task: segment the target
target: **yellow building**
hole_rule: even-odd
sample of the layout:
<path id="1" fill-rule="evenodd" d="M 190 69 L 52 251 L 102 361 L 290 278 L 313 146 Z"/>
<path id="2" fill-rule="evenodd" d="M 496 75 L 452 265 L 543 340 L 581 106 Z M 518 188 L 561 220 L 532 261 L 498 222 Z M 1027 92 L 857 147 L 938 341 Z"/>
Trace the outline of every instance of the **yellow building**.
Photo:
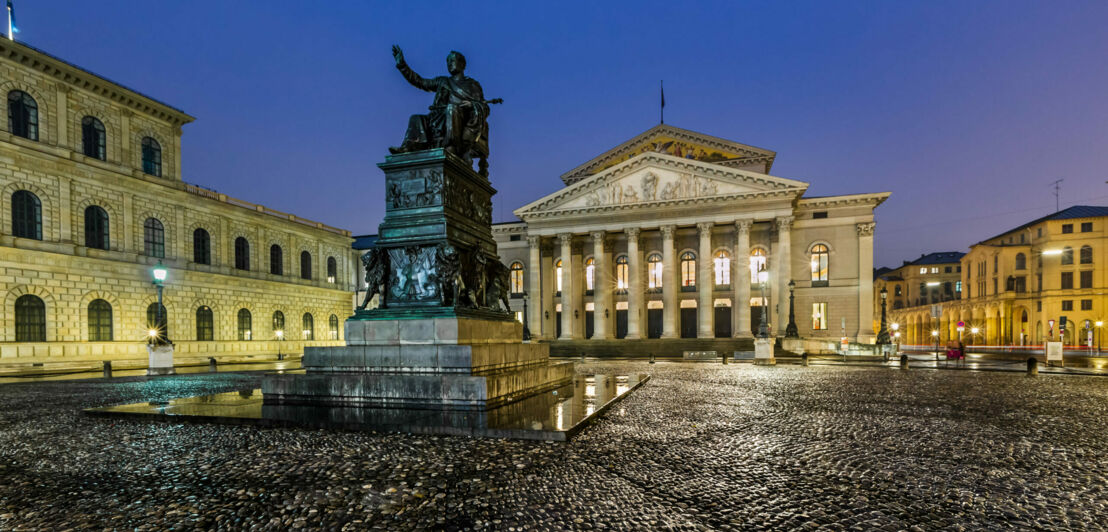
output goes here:
<path id="1" fill-rule="evenodd" d="M 906 330 L 894 331 L 890 324 L 896 323 L 900 326 L 899 316 L 915 315 L 921 312 L 929 313 L 932 305 L 941 304 L 962 298 L 961 265 L 960 260 L 964 253 L 958 252 L 937 252 L 924 255 L 913 261 L 905 261 L 900 267 L 893 269 L 883 268 L 874 273 L 874 326 L 876 331 L 880 328 L 881 292 L 885 289 L 890 338 L 895 340 L 895 333 L 900 331 L 902 344 L 908 335 Z"/>
<path id="2" fill-rule="evenodd" d="M 164 293 L 165 327 L 180 359 L 216 355 L 297 352 L 305 345 L 341 344 L 342 322 L 351 312 L 353 266 L 350 233 L 182 182 L 180 147 L 181 127 L 194 119 L 183 112 L 23 44 L 0 39 L 0 93 L 5 96 L 3 129 L 0 133 L 0 279 L 0 364 L 146 358 L 144 343 L 159 314 L 150 269 L 162 262 L 169 270 Z"/>
<path id="3" fill-rule="evenodd" d="M 1067 345 L 1086 344 L 1091 337 L 1096 341 L 1097 323 L 1105 320 L 1108 252 L 1108 207 L 1090 206 L 1074 206 L 1030 222 L 971 246 L 971 251 L 961 258 L 963 294 L 962 300 L 939 304 L 938 318 L 931 318 L 932 306 L 909 308 L 892 312 L 890 320 L 899 322 L 907 331 L 905 343 L 931 343 L 930 332 L 934 328 L 940 332 L 940 341 L 959 337 L 957 322 L 966 324 L 960 336 L 967 343 L 994 345 L 1031 345 L 1061 338 Z M 1064 317 L 1067 324 L 1064 330 L 1060 327 Z"/>

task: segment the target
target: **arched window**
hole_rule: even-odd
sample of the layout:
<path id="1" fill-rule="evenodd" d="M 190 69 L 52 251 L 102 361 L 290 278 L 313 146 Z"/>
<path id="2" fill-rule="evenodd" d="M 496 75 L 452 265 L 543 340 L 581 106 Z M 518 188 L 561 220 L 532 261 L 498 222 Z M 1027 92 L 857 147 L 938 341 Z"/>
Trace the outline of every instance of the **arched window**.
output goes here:
<path id="1" fill-rule="evenodd" d="M 331 340 L 338 340 L 339 336 L 339 321 L 336 315 L 332 314 L 329 318 L 329 336 Z"/>
<path id="2" fill-rule="evenodd" d="M 213 313 L 209 306 L 200 306 L 196 311 L 196 337 L 197 341 L 214 341 L 214 322 Z"/>
<path id="3" fill-rule="evenodd" d="M 248 341 L 252 339 L 252 316 L 248 309 L 242 307 L 237 314 L 237 339 L 241 341 Z"/>
<path id="4" fill-rule="evenodd" d="M 157 219 L 152 217 L 146 219 L 144 223 L 144 251 L 147 256 L 161 258 L 165 258 L 164 228 L 161 222 Z"/>
<path id="5" fill-rule="evenodd" d="M 563 263 L 560 258 L 555 264 L 555 287 L 556 293 L 560 295 L 563 285 L 562 281 L 563 275 Z"/>
<path id="6" fill-rule="evenodd" d="M 1080 264 L 1093 264 L 1093 253 L 1091 247 L 1087 245 L 1080 247 L 1079 258 Z"/>
<path id="7" fill-rule="evenodd" d="M 585 260 L 585 289 L 588 293 L 594 290 L 595 280 L 595 259 L 590 257 Z"/>
<path id="8" fill-rule="evenodd" d="M 759 271 L 764 269 L 768 271 L 768 264 L 766 252 L 760 248 L 756 248 L 751 251 L 750 262 L 750 267 L 751 283 L 756 284 L 760 282 L 760 278 Z"/>
<path id="9" fill-rule="evenodd" d="M 46 322 L 45 305 L 42 299 L 34 295 L 26 294 L 15 300 L 15 317 L 16 333 L 15 342 L 46 342 Z"/>
<path id="10" fill-rule="evenodd" d="M 248 271 L 250 268 L 250 256 L 249 244 L 246 238 L 240 236 L 235 239 L 235 268 L 241 270 Z"/>
<path id="11" fill-rule="evenodd" d="M 300 275 L 301 279 L 312 280 L 311 265 L 311 254 L 307 251 L 302 251 L 300 255 Z"/>
<path id="12" fill-rule="evenodd" d="M 628 257 L 624 255 L 617 257 L 615 262 L 616 266 L 616 271 L 617 289 L 620 290 L 626 291 L 629 285 L 628 278 Z"/>
<path id="13" fill-rule="evenodd" d="M 1017 253 L 1015 260 L 1015 270 L 1022 270 L 1026 269 L 1026 257 L 1024 253 Z"/>
<path id="14" fill-rule="evenodd" d="M 109 219 L 108 215 L 104 209 L 95 205 L 91 205 L 86 208 L 84 213 L 85 233 L 85 246 L 87 247 L 105 250 L 109 249 L 110 245 L 109 238 Z"/>
<path id="15" fill-rule="evenodd" d="M 169 338 L 168 323 L 168 314 L 164 305 L 160 305 L 156 302 L 149 304 L 147 311 L 147 325 L 149 330 L 156 330 L 159 338 Z"/>
<path id="16" fill-rule="evenodd" d="M 283 250 L 278 244 L 272 244 L 270 250 L 270 255 L 269 259 L 270 263 L 270 273 L 274 275 L 283 275 Z"/>
<path id="17" fill-rule="evenodd" d="M 283 336 L 284 331 L 285 327 L 285 317 L 282 311 L 277 310 L 273 313 L 272 322 L 272 329 L 276 337 L 277 336 Z M 276 334 L 280 331 L 280 335 Z"/>
<path id="18" fill-rule="evenodd" d="M 522 294 L 524 290 L 524 268 L 521 262 L 516 261 L 511 264 L 510 269 L 510 289 L 512 294 Z"/>
<path id="19" fill-rule="evenodd" d="M 193 242 L 194 262 L 200 264 L 211 265 L 210 242 L 210 235 L 205 229 L 201 228 L 194 229 Z"/>
<path id="20" fill-rule="evenodd" d="M 681 287 L 694 287 L 696 284 L 696 255 L 692 252 L 685 252 L 680 256 L 681 274 L 682 277 L 681 282 Z"/>
<path id="21" fill-rule="evenodd" d="M 104 126 L 100 120 L 91 116 L 85 116 L 82 120 L 82 129 L 83 151 L 84 155 L 102 160 L 106 160 L 106 134 Z"/>
<path id="22" fill-rule="evenodd" d="M 334 257 L 328 257 L 327 262 L 327 282 L 333 284 L 336 282 L 337 276 L 337 263 Z"/>
<path id="23" fill-rule="evenodd" d="M 14 90 L 8 93 L 8 129 L 14 135 L 36 141 L 38 140 L 38 109 L 37 104 L 33 98 L 24 91 Z"/>
<path id="24" fill-rule="evenodd" d="M 87 310 L 88 321 L 89 341 L 96 342 L 113 341 L 112 320 L 112 308 L 109 302 L 102 299 L 96 299 L 89 303 Z"/>
<path id="25" fill-rule="evenodd" d="M 1061 265 L 1071 265 L 1074 263 L 1073 250 L 1071 247 L 1067 246 L 1063 248 L 1061 260 Z"/>
<path id="26" fill-rule="evenodd" d="M 12 234 L 17 237 L 42 240 L 42 211 L 40 199 L 34 194 L 25 190 L 18 190 L 13 193 L 11 198 L 12 226 Z"/>
<path id="27" fill-rule="evenodd" d="M 730 285 L 730 256 L 725 250 L 716 251 L 713 261 L 714 277 L 715 285 L 720 286 Z"/>
<path id="28" fill-rule="evenodd" d="M 305 313 L 302 318 L 302 336 L 304 340 L 310 341 L 314 340 L 314 321 L 312 315 L 309 313 Z"/>
<path id="29" fill-rule="evenodd" d="M 661 289 L 663 286 L 663 267 L 661 255 L 654 253 L 647 257 L 647 265 L 648 289 Z"/>
<path id="30" fill-rule="evenodd" d="M 160 144 L 154 139 L 150 137 L 143 137 L 141 145 L 143 172 L 160 178 L 162 174 L 162 154 Z"/>
<path id="31" fill-rule="evenodd" d="M 810 267 L 811 267 L 811 281 L 816 282 L 821 282 L 826 283 L 828 280 L 828 265 L 829 251 L 827 246 L 822 244 L 818 244 L 812 247 Z"/>

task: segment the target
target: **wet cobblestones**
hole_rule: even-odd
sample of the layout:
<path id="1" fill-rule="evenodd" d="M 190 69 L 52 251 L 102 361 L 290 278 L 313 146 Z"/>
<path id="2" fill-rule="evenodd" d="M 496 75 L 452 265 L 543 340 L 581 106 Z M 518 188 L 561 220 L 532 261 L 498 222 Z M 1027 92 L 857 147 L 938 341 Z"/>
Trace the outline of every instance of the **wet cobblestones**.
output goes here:
<path id="1" fill-rule="evenodd" d="M 880 368 L 621 363 L 584 365 L 582 371 L 649 371 L 655 377 L 569 444 L 193 424 L 156 423 L 84 417 L 79 408 L 220 392 L 257 386 L 260 374 L 232 374 L 0 385 L 0 529 L 407 529 L 677 529 L 761 530 L 1104 529 L 1108 517 L 1108 379 L 954 371 L 902 371 Z"/>

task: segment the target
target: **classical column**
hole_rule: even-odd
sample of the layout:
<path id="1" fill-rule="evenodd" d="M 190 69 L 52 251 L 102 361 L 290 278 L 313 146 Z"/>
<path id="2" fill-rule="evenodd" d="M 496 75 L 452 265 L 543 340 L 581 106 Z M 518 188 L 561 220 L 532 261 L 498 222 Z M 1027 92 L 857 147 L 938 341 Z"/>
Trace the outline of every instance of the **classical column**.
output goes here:
<path id="1" fill-rule="evenodd" d="M 568 340 L 572 338 L 573 317 L 572 313 L 574 288 L 573 284 L 572 237 L 572 233 L 560 233 L 558 237 L 560 248 L 560 258 L 562 262 L 562 278 L 561 301 L 562 306 L 561 319 L 561 329 L 560 340 Z"/>
<path id="2" fill-rule="evenodd" d="M 641 259 L 638 245 L 639 241 L 640 229 L 633 227 L 624 229 L 627 236 L 628 270 L 628 287 L 627 291 L 628 313 L 627 334 L 625 339 L 642 339 L 641 328 L 641 322 L 643 295 L 643 290 L 641 281 L 642 273 Z"/>
<path id="3" fill-rule="evenodd" d="M 670 225 L 661 227 L 662 239 L 662 262 L 663 324 L 662 338 L 678 338 L 676 320 L 679 313 L 677 295 L 680 288 L 677 275 L 677 269 L 675 265 L 675 253 L 674 242 L 676 226 Z"/>
<path id="4" fill-rule="evenodd" d="M 570 279 L 570 287 L 574 289 L 567 296 L 563 292 L 563 302 L 568 299 L 572 325 L 571 338 L 577 340 L 584 338 L 584 323 L 585 319 L 584 302 L 584 296 L 585 288 L 583 246 L 582 242 L 578 241 L 571 244 L 571 253 L 570 268 L 566 273 Z"/>
<path id="5" fill-rule="evenodd" d="M 698 338 L 714 338 L 714 318 L 713 295 L 714 283 L 712 249 L 711 244 L 712 222 L 702 222 L 697 224 L 699 238 L 698 263 L 696 284 L 698 293 Z"/>
<path id="6" fill-rule="evenodd" d="M 594 289 L 593 293 L 594 311 L 593 317 L 594 321 L 593 335 L 590 339 L 599 340 L 604 340 L 608 339 L 607 315 L 610 306 L 611 290 L 608 279 L 609 262 L 605 247 L 605 231 L 595 231 L 590 234 L 593 240 L 594 272 Z"/>
<path id="7" fill-rule="evenodd" d="M 783 336 L 788 322 L 788 283 L 792 279 L 791 258 L 791 228 L 794 218 L 790 216 L 777 218 L 778 238 L 778 252 L 777 269 L 778 275 L 775 283 L 775 294 L 774 303 L 777 309 L 777 322 L 774 324 L 779 336 Z M 869 292 L 872 299 L 872 285 Z"/>
<path id="8" fill-rule="evenodd" d="M 732 276 L 732 284 L 734 288 L 733 317 L 735 321 L 732 329 L 735 337 L 747 338 L 752 337 L 750 311 L 751 288 L 750 283 L 750 252 L 749 233 L 752 222 L 748 220 L 740 220 L 735 222 L 736 234 L 736 243 L 733 263 L 735 267 Z"/>
<path id="9" fill-rule="evenodd" d="M 528 236 L 529 258 L 528 273 L 529 277 L 528 289 L 530 301 L 528 312 L 528 327 L 532 335 L 537 338 L 542 337 L 542 323 L 543 301 L 548 299 L 541 286 L 541 238 L 537 236 Z"/>
<path id="10" fill-rule="evenodd" d="M 874 222 L 856 224 L 856 230 L 858 237 L 858 306 L 859 328 L 856 341 L 864 342 L 873 337 L 874 333 L 872 329 L 873 303 L 873 235 L 875 227 Z M 931 331 L 927 331 L 928 339 Z"/>
<path id="11" fill-rule="evenodd" d="M 541 253 L 540 268 L 542 278 L 541 283 L 540 300 L 541 304 L 536 304 L 535 311 L 542 316 L 541 339 L 554 339 L 556 329 L 554 321 L 556 317 L 555 296 L 555 271 L 553 265 L 553 251 L 552 244 L 548 243 L 540 246 Z"/>

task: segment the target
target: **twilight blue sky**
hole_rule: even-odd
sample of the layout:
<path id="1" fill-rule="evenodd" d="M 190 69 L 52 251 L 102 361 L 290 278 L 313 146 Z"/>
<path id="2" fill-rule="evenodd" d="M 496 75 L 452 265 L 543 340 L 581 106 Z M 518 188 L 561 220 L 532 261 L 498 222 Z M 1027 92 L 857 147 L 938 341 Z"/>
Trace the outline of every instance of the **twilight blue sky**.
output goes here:
<path id="1" fill-rule="evenodd" d="M 773 174 L 812 183 L 808 196 L 890 191 L 894 196 L 877 210 L 876 265 L 895 265 L 929 251 L 957 250 L 1055 209 L 1049 182 L 1064 177 L 1060 204 L 1108 204 L 1108 2 L 931 1 L 927 2 L 413 2 L 251 0 L 196 2 L 109 0 L 15 0 L 21 40 L 191 113 L 198 120 L 184 128 L 184 180 L 362 234 L 375 232 L 383 214 L 383 176 L 374 165 L 401 139 L 408 115 L 426 108 L 431 96 L 409 87 L 394 69 L 388 47 L 400 43 L 413 69 L 427 77 L 443 73 L 445 53 L 454 48 L 468 55 L 469 73 L 483 84 L 486 96 L 506 99 L 490 118 L 495 220 L 511 220 L 511 210 L 561 187 L 558 175 L 658 123 L 658 79 L 666 80 L 666 123 L 778 151 Z"/>

